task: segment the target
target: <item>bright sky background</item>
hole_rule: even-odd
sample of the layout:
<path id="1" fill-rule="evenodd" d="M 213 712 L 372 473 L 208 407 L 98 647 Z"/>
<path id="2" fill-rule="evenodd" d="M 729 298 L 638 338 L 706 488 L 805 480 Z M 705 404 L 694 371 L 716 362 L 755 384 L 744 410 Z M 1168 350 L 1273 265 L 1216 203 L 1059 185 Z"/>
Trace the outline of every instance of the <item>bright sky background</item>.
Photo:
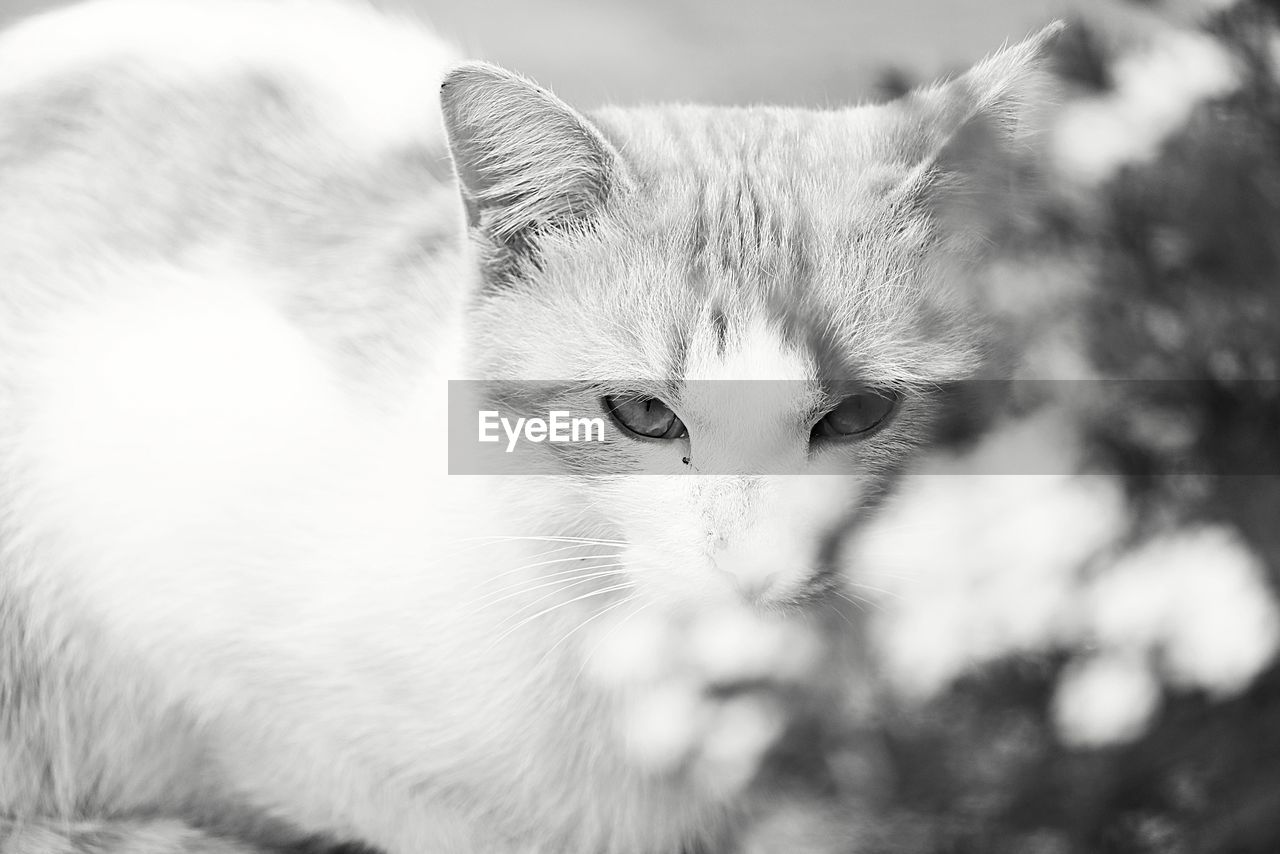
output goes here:
<path id="1" fill-rule="evenodd" d="M 924 78 L 945 74 L 1077 7 L 1115 13 L 1121 0 L 367 0 L 383 8 L 404 10 L 429 20 L 474 56 L 498 62 L 537 79 L 585 109 L 606 102 L 670 101 L 761 102 L 836 105 L 873 96 L 875 79 L 886 68 L 895 67 Z M 67 0 L 0 0 L 0 25 L 39 10 L 65 4 Z M 1170 0 L 1169 6 L 1206 5 L 1211 0 Z"/>

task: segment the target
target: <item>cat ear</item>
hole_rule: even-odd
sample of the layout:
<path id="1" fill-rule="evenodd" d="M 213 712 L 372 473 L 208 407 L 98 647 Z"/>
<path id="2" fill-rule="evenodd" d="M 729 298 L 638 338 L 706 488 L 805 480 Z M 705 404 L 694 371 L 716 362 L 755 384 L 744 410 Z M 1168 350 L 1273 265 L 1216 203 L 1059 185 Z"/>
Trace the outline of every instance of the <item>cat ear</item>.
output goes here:
<path id="1" fill-rule="evenodd" d="M 943 216 L 967 218 L 972 226 L 979 220 L 991 221 L 1014 196 L 1008 191 L 1016 159 L 1035 150 L 1033 143 L 1041 128 L 1052 87 L 1047 68 L 1051 49 L 1065 25 L 1056 21 L 1036 34 L 981 61 L 963 75 L 943 85 L 913 93 L 908 102 L 911 119 L 907 131 L 916 141 L 917 166 L 913 171 L 913 180 L 927 179 L 932 204 Z"/>
<path id="2" fill-rule="evenodd" d="M 500 246 L 516 248 L 527 246 L 533 233 L 587 220 L 598 210 L 623 175 L 617 153 L 588 120 L 546 90 L 521 77 L 487 63 L 473 62 L 455 67 L 442 82 L 441 95 L 444 122 L 470 226 L 481 229 Z"/>
<path id="3" fill-rule="evenodd" d="M 1048 92 L 1047 67 L 1050 50 L 1066 26 L 1061 22 L 1054 22 L 1022 42 L 1004 49 L 981 61 L 959 78 L 941 87 L 939 92 L 946 117 L 943 128 L 951 134 L 941 153 L 946 154 L 951 144 L 962 139 L 978 125 L 997 139 L 1014 140 L 1035 130 L 1035 118 Z"/>

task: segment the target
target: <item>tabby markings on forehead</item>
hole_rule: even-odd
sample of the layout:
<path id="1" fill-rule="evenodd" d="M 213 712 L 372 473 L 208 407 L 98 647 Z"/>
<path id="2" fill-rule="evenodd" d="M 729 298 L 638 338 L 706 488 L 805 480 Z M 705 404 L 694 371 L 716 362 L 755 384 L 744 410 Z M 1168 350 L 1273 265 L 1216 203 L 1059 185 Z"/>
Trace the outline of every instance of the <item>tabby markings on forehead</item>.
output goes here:
<path id="1" fill-rule="evenodd" d="M 688 254 L 686 261 L 690 279 L 696 283 L 763 290 L 788 287 L 807 276 L 811 265 L 806 244 L 805 221 L 789 188 L 767 185 L 777 182 L 741 169 L 730 175 L 697 174 L 685 200 L 690 216 L 684 245 Z"/>
<path id="2" fill-rule="evenodd" d="M 758 181 L 741 172 L 732 181 L 703 175 L 690 191 L 692 216 L 688 226 L 688 285 L 707 307 L 703 318 L 718 353 L 725 353 L 732 325 L 740 321 L 739 314 L 747 305 L 766 316 L 788 345 L 811 350 L 819 363 L 843 367 L 844 360 L 830 351 L 833 344 L 829 319 L 817 299 L 813 253 L 816 238 L 796 201 L 778 192 L 773 207 L 785 210 L 785 215 L 772 209 Z M 673 360 L 677 367 L 684 365 L 683 356 Z M 676 330 L 677 338 L 683 342 L 684 330 Z"/>

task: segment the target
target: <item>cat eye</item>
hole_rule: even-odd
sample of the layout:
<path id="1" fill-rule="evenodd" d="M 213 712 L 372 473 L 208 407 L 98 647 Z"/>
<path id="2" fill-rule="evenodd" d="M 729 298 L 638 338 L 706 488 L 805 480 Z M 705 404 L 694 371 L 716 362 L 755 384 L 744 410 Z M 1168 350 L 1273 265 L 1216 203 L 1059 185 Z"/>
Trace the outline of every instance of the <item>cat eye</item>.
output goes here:
<path id="1" fill-rule="evenodd" d="M 892 392 L 867 390 L 846 397 L 813 426 L 810 441 L 821 439 L 847 439 L 869 434 L 885 422 L 896 406 L 898 399 Z"/>
<path id="2" fill-rule="evenodd" d="M 603 398 L 605 406 L 616 422 L 629 432 L 638 436 L 657 439 L 675 439 L 687 436 L 687 430 L 684 424 L 670 407 L 659 399 L 647 397 L 618 397 L 611 396 Z"/>

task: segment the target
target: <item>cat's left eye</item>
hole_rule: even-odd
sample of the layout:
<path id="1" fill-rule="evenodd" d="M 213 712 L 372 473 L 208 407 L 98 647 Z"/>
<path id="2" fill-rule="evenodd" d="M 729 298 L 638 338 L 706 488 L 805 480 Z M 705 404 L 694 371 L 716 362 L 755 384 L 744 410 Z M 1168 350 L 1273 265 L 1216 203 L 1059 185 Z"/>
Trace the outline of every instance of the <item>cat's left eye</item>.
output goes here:
<path id="1" fill-rule="evenodd" d="M 810 441 L 821 439 L 848 439 L 870 434 L 888 420 L 898 402 L 897 395 L 889 391 L 865 390 L 846 397 L 813 426 Z"/>

